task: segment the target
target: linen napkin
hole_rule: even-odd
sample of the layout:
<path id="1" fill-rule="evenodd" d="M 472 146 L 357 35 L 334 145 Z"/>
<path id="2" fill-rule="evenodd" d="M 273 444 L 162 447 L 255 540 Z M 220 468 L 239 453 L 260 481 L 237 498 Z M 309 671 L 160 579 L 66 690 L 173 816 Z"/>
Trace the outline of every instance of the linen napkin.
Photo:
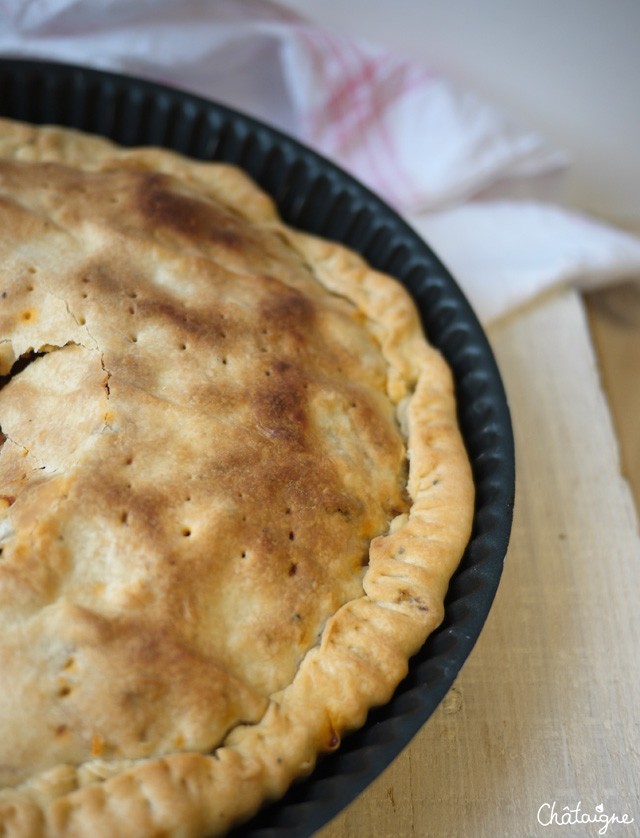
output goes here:
<path id="1" fill-rule="evenodd" d="M 0 54 L 54 59 L 138 75 L 182 87 L 251 114 L 295 136 L 347 169 L 401 212 L 447 264 L 485 324 L 560 283 L 595 285 L 640 275 L 640 239 L 562 207 L 558 200 L 569 155 L 551 146 L 538 132 L 519 125 L 496 107 L 427 66 L 371 44 L 337 36 L 314 25 L 282 5 L 266 0 L 137 0 L 3 0 L 0 27 Z"/>

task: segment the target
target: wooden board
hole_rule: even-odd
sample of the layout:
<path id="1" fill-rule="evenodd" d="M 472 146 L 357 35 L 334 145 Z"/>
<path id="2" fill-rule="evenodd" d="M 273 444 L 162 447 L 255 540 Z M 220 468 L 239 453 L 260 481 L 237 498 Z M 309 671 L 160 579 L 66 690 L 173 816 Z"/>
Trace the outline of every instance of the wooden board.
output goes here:
<path id="1" fill-rule="evenodd" d="M 484 632 L 448 696 L 412 743 L 363 795 L 318 834 L 323 838 L 422 838 L 426 836 L 480 836 L 597 835 L 602 824 L 544 827 L 555 802 L 557 815 L 581 805 L 581 814 L 613 816 L 635 823 L 610 825 L 606 834 L 626 837 L 640 834 L 640 677 L 637 669 L 640 644 L 640 544 L 635 507 L 627 483 L 621 478 L 617 442 L 599 376 L 583 304 L 578 294 L 569 290 L 490 331 L 509 396 L 515 429 L 517 458 L 517 492 L 513 535 L 500 588 Z"/>
<path id="2" fill-rule="evenodd" d="M 622 471 L 629 482 L 640 514 L 640 281 L 625 283 L 591 293 L 586 297 L 587 311 L 605 391 L 607 395 L 621 452 Z"/>

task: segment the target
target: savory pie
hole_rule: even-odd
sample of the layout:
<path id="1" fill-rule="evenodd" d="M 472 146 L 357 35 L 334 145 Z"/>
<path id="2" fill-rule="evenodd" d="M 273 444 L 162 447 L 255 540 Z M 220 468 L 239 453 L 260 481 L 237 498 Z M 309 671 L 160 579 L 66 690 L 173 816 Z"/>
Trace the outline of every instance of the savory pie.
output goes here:
<path id="1" fill-rule="evenodd" d="M 413 655 L 442 618 L 446 587 L 468 541 L 473 513 L 473 482 L 457 423 L 451 375 L 439 353 L 423 337 L 418 315 L 405 289 L 343 247 L 289 228 L 279 218 L 272 202 L 242 171 L 229 165 L 195 162 L 163 149 L 120 149 L 106 140 L 63 129 L 1 121 L 0 134 L 0 831 L 4 835 L 207 835 L 225 832 L 312 769 L 319 754 L 337 748 L 344 733 L 362 724 L 370 707 L 388 701 Z"/>

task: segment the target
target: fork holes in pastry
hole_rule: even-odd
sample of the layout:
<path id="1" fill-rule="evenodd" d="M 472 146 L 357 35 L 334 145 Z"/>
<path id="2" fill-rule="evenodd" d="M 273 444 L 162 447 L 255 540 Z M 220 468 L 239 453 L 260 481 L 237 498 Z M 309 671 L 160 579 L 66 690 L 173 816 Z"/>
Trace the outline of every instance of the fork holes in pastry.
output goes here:
<path id="1" fill-rule="evenodd" d="M 67 685 L 63 685 L 58 691 L 58 696 L 61 697 L 66 697 L 70 695 L 71 691 L 71 687 Z"/>
<path id="2" fill-rule="evenodd" d="M 120 516 L 120 519 L 121 523 L 125 525 L 128 524 L 129 514 L 127 511 L 123 511 Z"/>
<path id="3" fill-rule="evenodd" d="M 185 526 L 182 530 L 182 536 L 185 537 L 190 537 L 192 533 L 191 529 Z"/>
<path id="4" fill-rule="evenodd" d="M 295 539 L 295 533 L 292 531 L 290 531 L 288 536 L 290 541 L 296 540 Z"/>
<path id="5" fill-rule="evenodd" d="M 134 459 L 133 455 L 128 455 L 125 460 L 125 465 L 129 466 L 130 465 L 133 463 Z"/>

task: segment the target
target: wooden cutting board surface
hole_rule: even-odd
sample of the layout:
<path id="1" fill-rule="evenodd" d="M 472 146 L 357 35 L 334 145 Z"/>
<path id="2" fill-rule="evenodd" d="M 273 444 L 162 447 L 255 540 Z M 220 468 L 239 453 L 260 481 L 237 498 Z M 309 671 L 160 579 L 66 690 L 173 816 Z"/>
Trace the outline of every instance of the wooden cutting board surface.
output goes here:
<path id="1" fill-rule="evenodd" d="M 609 402 L 620 447 L 622 471 L 630 484 L 637 507 L 640 511 L 640 281 L 625 283 L 590 294 L 586 297 L 588 315 L 604 387 Z"/>

